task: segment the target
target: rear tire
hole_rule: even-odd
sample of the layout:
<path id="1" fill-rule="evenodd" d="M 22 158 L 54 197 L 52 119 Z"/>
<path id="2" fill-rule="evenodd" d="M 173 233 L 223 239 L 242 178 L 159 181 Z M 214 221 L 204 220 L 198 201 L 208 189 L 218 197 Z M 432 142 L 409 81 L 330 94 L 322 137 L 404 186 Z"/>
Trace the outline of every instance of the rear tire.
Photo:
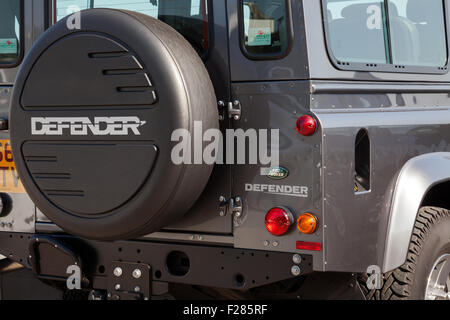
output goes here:
<path id="1" fill-rule="evenodd" d="M 449 272 L 450 268 L 450 259 L 442 262 L 442 256 L 447 257 L 450 253 L 450 211 L 446 209 L 434 207 L 423 207 L 419 211 L 414 227 L 408 251 L 406 262 L 400 267 L 383 275 L 382 289 L 378 290 L 369 290 L 366 285 L 368 274 L 362 274 L 360 278 L 360 284 L 367 300 L 413 300 L 434 299 L 430 294 L 433 290 L 428 283 L 428 279 L 436 272 L 436 264 L 442 269 L 446 279 L 441 283 L 439 293 L 433 297 L 440 300 L 439 294 L 447 294 L 447 299 L 450 299 L 448 295 L 450 284 Z"/>

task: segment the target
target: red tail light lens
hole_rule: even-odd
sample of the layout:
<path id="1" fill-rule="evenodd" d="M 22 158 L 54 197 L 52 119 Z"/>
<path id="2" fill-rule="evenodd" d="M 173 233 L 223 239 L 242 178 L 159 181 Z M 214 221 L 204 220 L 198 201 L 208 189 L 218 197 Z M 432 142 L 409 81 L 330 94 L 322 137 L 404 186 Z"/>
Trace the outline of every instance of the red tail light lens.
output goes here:
<path id="1" fill-rule="evenodd" d="M 298 250 L 317 251 L 321 251 L 321 244 L 322 243 L 297 241 L 296 243 L 296 247 Z"/>
<path id="2" fill-rule="evenodd" d="M 265 217 L 265 224 L 266 228 L 271 234 L 276 236 L 280 236 L 286 233 L 291 225 L 294 223 L 294 218 L 291 212 L 284 208 L 278 207 L 272 209 L 268 211 Z"/>
<path id="3" fill-rule="evenodd" d="M 306 115 L 302 115 L 297 121 L 296 127 L 298 132 L 302 135 L 305 136 L 310 136 L 314 134 L 316 130 L 317 125 L 315 120 L 312 116 Z"/>

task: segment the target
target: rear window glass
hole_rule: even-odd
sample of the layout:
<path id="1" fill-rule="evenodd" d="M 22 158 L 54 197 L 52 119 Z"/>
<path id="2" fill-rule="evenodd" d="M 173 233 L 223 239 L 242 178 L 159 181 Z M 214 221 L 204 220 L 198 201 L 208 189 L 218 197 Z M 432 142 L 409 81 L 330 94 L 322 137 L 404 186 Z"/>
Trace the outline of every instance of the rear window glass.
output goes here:
<path id="1" fill-rule="evenodd" d="M 252 56 L 265 55 L 277 55 L 281 54 L 287 50 L 289 43 L 289 38 L 287 7 L 285 0 L 254 0 L 250 1 L 242 0 L 243 32 L 243 39 L 245 51 Z"/>
<path id="2" fill-rule="evenodd" d="M 446 33 L 443 0 L 411 0 L 407 1 L 403 0 L 390 0 L 389 5 L 389 11 L 390 31 L 392 39 L 392 58 L 394 64 L 409 65 L 436 66 L 444 66 L 447 61 L 447 50 Z"/>
<path id="3" fill-rule="evenodd" d="M 396 66 L 402 70 L 407 66 L 418 67 L 432 67 L 440 69 L 447 65 L 447 43 L 446 39 L 445 10 L 442 0 L 338 0 L 324 0 L 324 11 L 329 49 L 339 64 L 345 66 L 351 63 L 365 63 L 372 67 L 381 64 Z"/>
<path id="4" fill-rule="evenodd" d="M 0 64 L 15 64 L 19 59 L 20 54 L 21 38 L 20 36 L 21 32 L 21 16 L 20 11 L 21 1 L 15 0 L 1 0 L 0 3 Z"/>
<path id="5" fill-rule="evenodd" d="M 59 20 L 72 13 L 77 9 L 80 10 L 91 8 L 107 8 L 122 9 L 139 12 L 156 18 L 170 25 L 186 38 L 201 56 L 207 54 L 209 43 L 208 12 L 207 0 L 131 0 L 127 1 L 119 0 L 56 0 L 56 20 Z"/>
<path id="6" fill-rule="evenodd" d="M 386 25 L 386 21 L 383 8 L 385 1 L 339 1 L 327 0 L 328 29 L 331 48 L 335 58 L 340 61 L 348 62 L 371 63 L 389 63 L 387 51 L 388 37 Z M 369 20 L 372 15 L 374 20 Z"/>

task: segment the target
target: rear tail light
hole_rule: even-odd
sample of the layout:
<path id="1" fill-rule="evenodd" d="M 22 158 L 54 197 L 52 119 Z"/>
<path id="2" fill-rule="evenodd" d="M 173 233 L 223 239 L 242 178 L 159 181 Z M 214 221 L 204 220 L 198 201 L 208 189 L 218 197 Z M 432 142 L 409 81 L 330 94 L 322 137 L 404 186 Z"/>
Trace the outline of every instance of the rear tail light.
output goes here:
<path id="1" fill-rule="evenodd" d="M 309 213 L 305 213 L 301 215 L 300 215 L 297 221 L 297 227 L 300 232 L 304 234 L 310 234 L 314 233 L 317 229 L 318 225 L 318 220 L 313 214 Z"/>
<path id="2" fill-rule="evenodd" d="M 303 115 L 298 119 L 296 124 L 296 128 L 299 133 L 304 136 L 310 136 L 314 134 L 317 126 L 316 121 L 312 116 L 307 115 Z"/>
<path id="3" fill-rule="evenodd" d="M 321 244 L 322 243 L 297 241 L 296 243 L 296 247 L 298 250 L 317 251 L 321 251 Z"/>
<path id="4" fill-rule="evenodd" d="M 291 225 L 294 223 L 294 218 L 292 214 L 288 209 L 280 207 L 276 207 L 268 211 L 265 217 L 265 224 L 266 228 L 272 235 L 276 236 L 280 236 L 286 233 Z"/>

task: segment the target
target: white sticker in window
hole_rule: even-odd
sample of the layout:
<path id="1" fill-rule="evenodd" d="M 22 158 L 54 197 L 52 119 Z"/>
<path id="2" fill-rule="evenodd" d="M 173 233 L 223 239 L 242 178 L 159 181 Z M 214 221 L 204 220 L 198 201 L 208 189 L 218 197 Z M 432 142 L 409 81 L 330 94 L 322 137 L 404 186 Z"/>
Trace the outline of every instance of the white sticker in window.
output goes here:
<path id="1" fill-rule="evenodd" d="M 0 54 L 15 54 L 19 51 L 17 49 L 18 47 L 18 43 L 17 39 L 13 38 L 2 38 L 4 39 L 0 39 Z"/>
<path id="2" fill-rule="evenodd" d="M 248 32 L 248 46 L 271 46 L 271 36 L 274 29 L 273 20 L 252 19 L 250 22 Z"/>

